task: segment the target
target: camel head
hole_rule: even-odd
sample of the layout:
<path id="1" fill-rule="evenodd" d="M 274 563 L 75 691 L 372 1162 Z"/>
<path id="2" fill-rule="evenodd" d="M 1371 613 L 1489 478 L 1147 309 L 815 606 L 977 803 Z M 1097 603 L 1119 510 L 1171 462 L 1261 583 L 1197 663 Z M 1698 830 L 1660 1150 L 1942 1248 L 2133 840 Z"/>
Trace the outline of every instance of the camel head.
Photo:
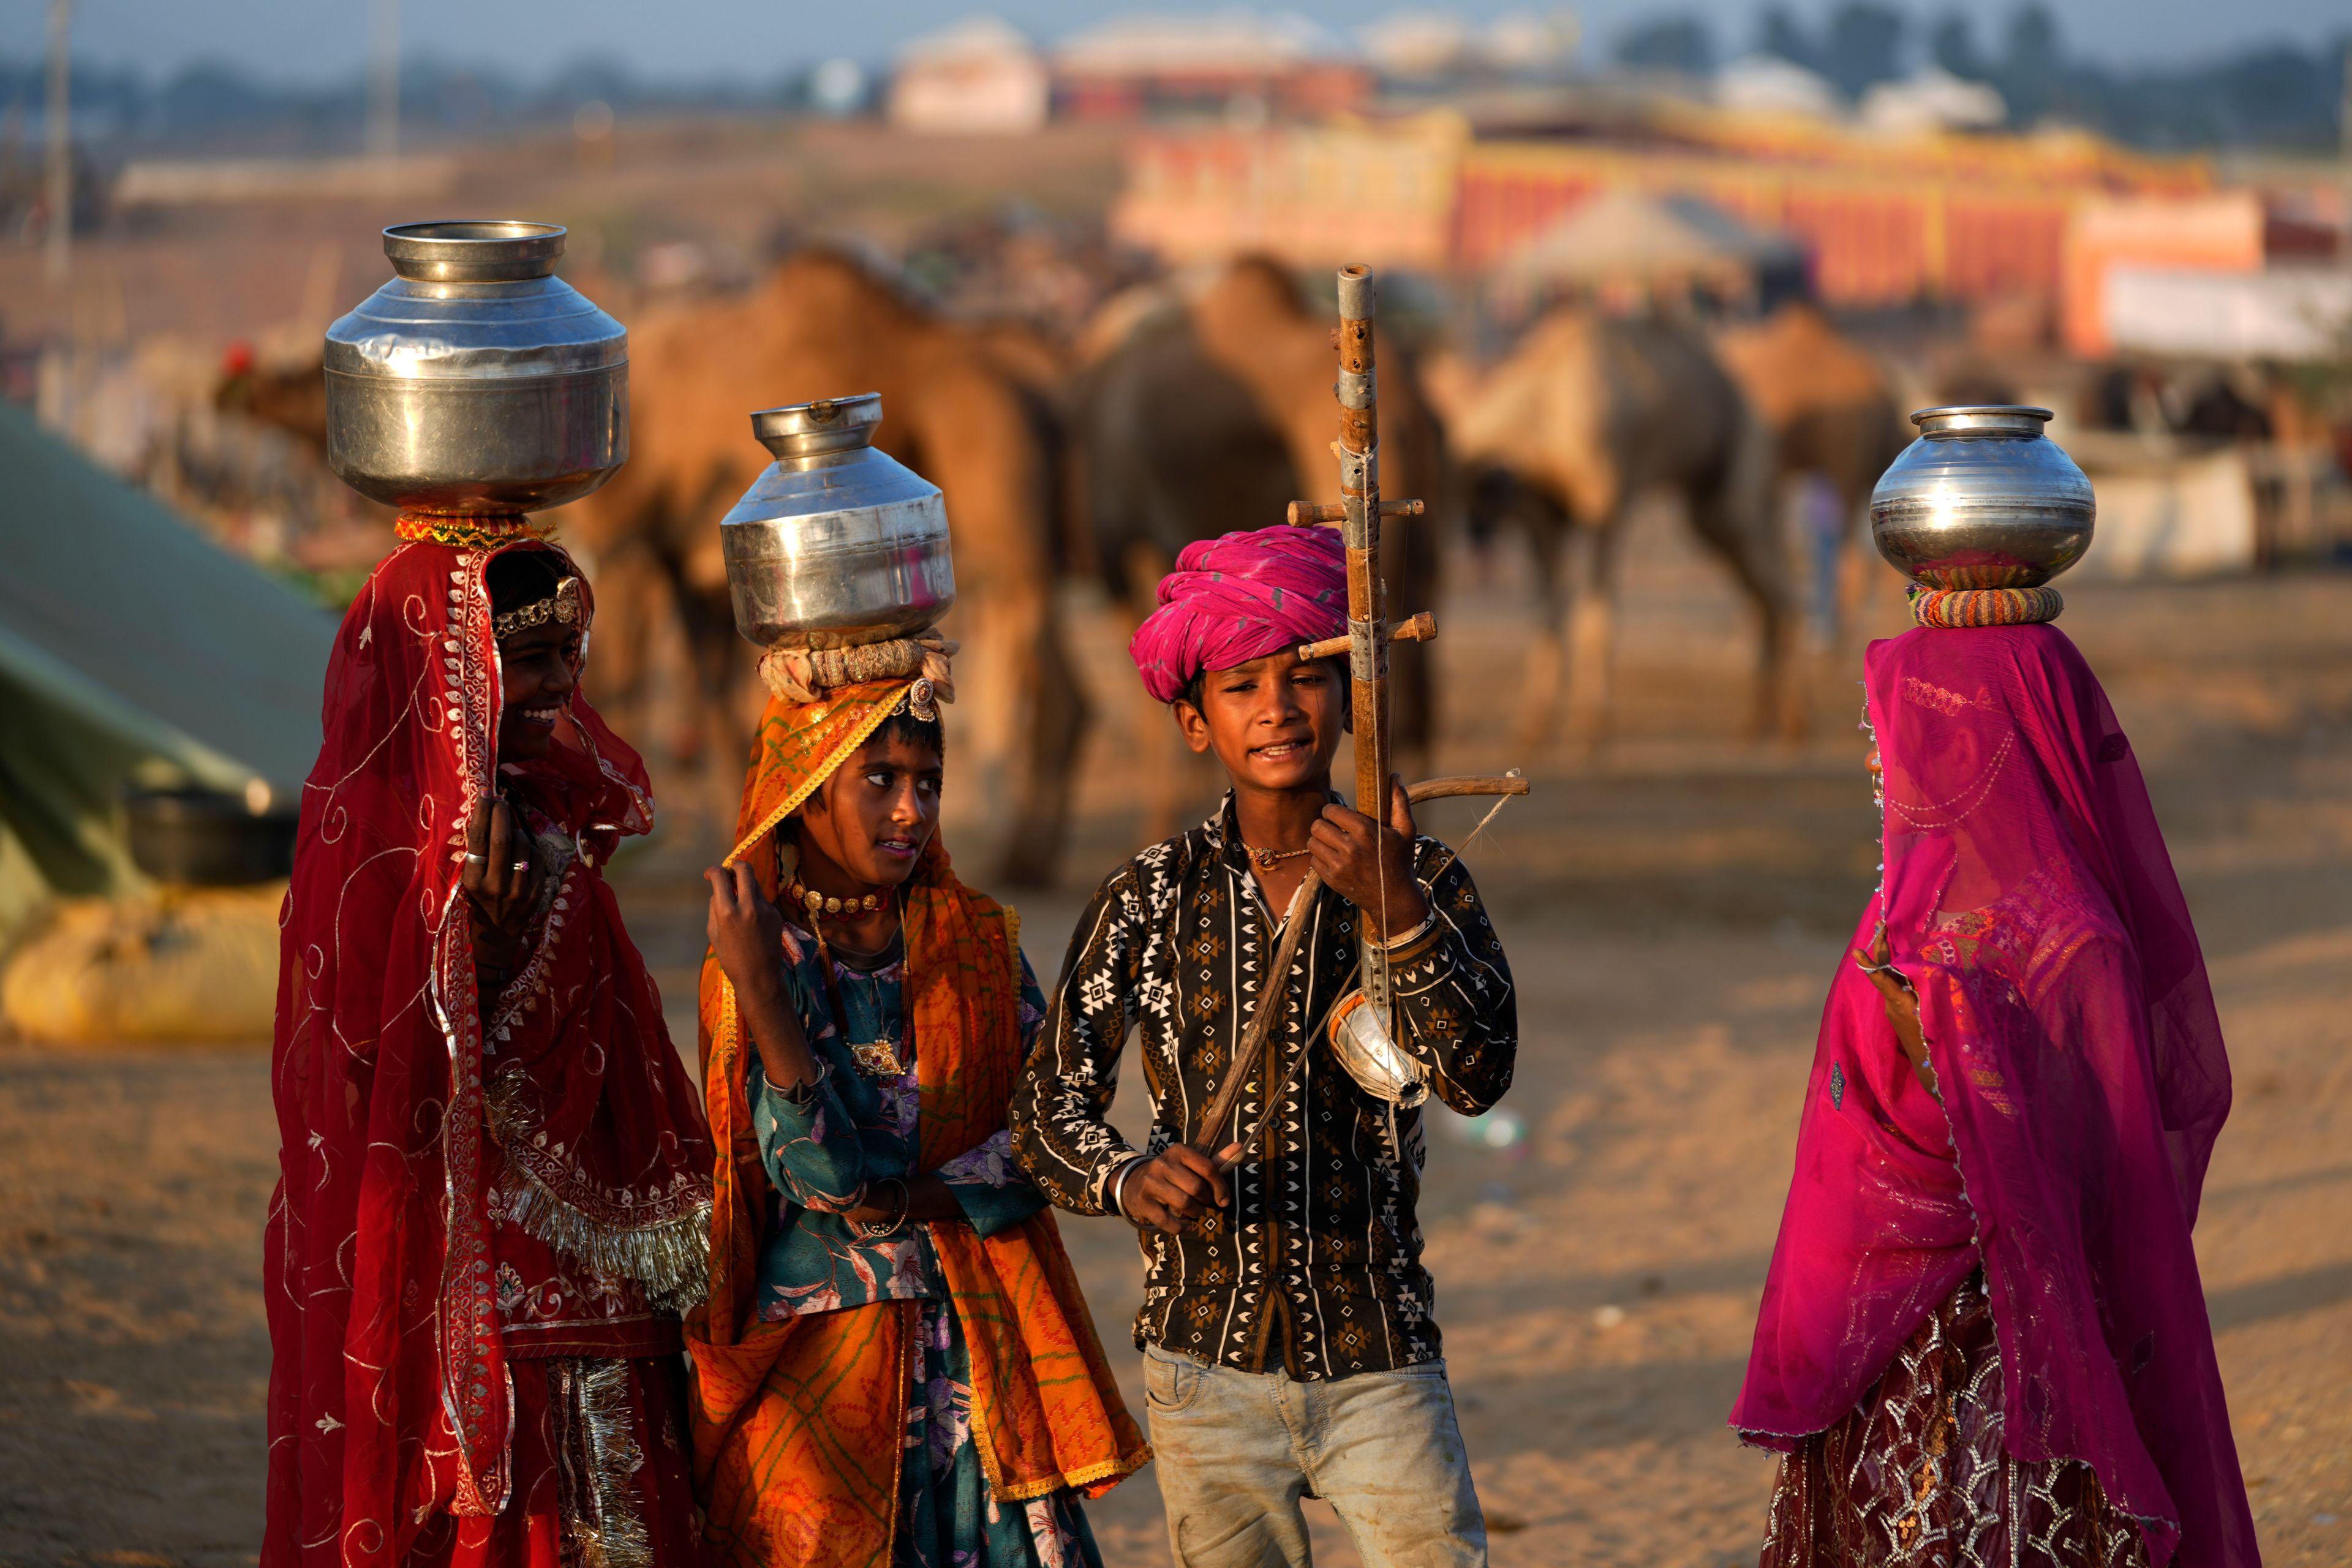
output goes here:
<path id="1" fill-rule="evenodd" d="M 327 450 L 327 406 L 322 361 L 317 357 L 295 365 L 263 366 L 256 363 L 250 350 L 241 343 L 231 350 L 213 387 L 212 403 L 217 410 L 236 414 L 288 432 L 323 458 Z"/>

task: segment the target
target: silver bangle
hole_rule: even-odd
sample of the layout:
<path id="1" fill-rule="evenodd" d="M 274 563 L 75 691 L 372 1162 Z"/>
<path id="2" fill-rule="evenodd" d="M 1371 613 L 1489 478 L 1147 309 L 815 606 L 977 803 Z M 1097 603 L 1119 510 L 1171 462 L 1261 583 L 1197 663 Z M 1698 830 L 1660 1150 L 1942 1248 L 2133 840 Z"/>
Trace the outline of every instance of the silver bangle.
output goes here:
<path id="1" fill-rule="evenodd" d="M 911 1188 L 903 1178 L 883 1178 L 884 1181 L 897 1185 L 901 1195 L 896 1215 L 888 1223 L 869 1222 L 859 1225 L 859 1229 L 864 1238 L 870 1241 L 886 1239 L 900 1231 L 908 1222 L 911 1206 Z"/>
<path id="2" fill-rule="evenodd" d="M 1139 1153 L 1131 1155 L 1114 1174 L 1110 1184 L 1109 1205 L 1112 1212 L 1122 1217 L 1129 1217 L 1123 1206 L 1123 1193 L 1125 1183 L 1138 1167 L 1148 1161 L 1150 1156 Z"/>
<path id="3" fill-rule="evenodd" d="M 781 1086 L 762 1070 L 761 1084 L 764 1092 L 775 1095 L 798 1109 L 804 1109 L 815 1100 L 817 1092 L 831 1075 L 831 1064 L 819 1058 L 814 1074 L 788 1089 Z"/>
<path id="4" fill-rule="evenodd" d="M 1423 921 L 1410 931 L 1383 941 L 1381 945 L 1386 951 L 1394 951 L 1417 940 L 1431 931 L 1437 923 L 1437 914 L 1433 905 Z"/>

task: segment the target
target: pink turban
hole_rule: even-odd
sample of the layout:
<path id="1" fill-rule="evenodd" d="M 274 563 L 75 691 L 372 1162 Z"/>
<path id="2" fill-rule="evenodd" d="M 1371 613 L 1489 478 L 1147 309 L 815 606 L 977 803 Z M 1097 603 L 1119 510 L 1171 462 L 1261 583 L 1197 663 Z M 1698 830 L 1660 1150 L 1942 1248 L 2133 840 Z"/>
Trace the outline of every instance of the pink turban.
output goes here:
<path id="1" fill-rule="evenodd" d="M 1161 702 L 1173 702 L 1202 671 L 1231 668 L 1286 647 L 1338 636 L 1346 630 L 1346 553 L 1338 531 L 1322 527 L 1277 525 L 1196 542 L 1185 547 L 1158 590 L 1160 607 L 1139 626 L 1129 649 L 1150 693 Z"/>

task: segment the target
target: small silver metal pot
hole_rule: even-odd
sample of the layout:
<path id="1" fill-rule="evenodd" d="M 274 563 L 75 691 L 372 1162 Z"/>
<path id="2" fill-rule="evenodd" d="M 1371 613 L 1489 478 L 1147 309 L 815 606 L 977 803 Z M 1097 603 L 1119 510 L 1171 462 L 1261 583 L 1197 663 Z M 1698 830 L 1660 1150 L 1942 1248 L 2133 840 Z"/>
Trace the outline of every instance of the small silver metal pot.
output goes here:
<path id="1" fill-rule="evenodd" d="M 384 247 L 397 276 L 328 330 L 324 352 L 330 463 L 337 474 L 362 493 L 404 510 L 447 514 L 509 513 L 554 508 L 591 493 L 619 469 L 628 455 L 627 351 L 625 329 L 552 273 L 567 231 L 555 225 L 499 221 L 415 223 L 384 230 Z"/>
<path id="2" fill-rule="evenodd" d="M 955 593 L 948 519 L 939 489 L 869 444 L 882 417 L 880 395 L 866 394 L 761 411 L 751 415 L 753 434 L 776 458 L 720 521 L 720 534 L 736 623 L 742 636 L 760 647 L 841 647 L 910 636 L 937 623 L 953 604 Z"/>
<path id="3" fill-rule="evenodd" d="M 1890 465 L 1874 490 L 1870 510 L 1872 539 L 1884 557 L 1915 582 L 1932 589 L 1971 589 L 2038 586 L 2079 562 L 2092 541 L 2095 510 L 2091 484 L 2069 456 L 2043 434 L 2049 409 L 2011 405 L 1958 405 L 1920 410 L 1910 416 L 1923 433 Z"/>

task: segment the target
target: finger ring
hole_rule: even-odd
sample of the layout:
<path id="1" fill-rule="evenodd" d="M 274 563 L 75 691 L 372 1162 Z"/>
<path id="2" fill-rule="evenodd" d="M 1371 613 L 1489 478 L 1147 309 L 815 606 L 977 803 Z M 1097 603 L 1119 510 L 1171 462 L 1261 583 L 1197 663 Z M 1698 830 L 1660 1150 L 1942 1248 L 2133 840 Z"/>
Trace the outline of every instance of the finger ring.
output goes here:
<path id="1" fill-rule="evenodd" d="M 529 869 L 530 863 L 528 859 L 520 859 L 513 862 L 509 870 L 520 872 Z"/>
<path id="2" fill-rule="evenodd" d="M 476 864 L 487 864 L 487 858 L 485 854 L 469 852 L 463 857 L 467 862 Z"/>

